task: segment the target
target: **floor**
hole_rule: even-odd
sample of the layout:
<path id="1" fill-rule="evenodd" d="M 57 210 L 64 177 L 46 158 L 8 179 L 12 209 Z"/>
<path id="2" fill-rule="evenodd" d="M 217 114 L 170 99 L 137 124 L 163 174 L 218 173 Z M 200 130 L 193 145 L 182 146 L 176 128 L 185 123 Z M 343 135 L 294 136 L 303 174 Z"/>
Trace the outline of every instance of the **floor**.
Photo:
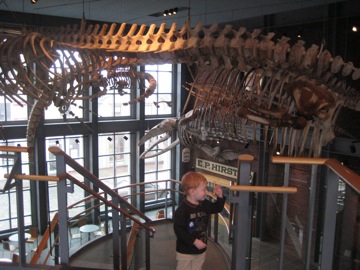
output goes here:
<path id="1" fill-rule="evenodd" d="M 82 244 L 78 238 L 71 241 L 70 253 L 75 253 L 71 258 L 71 266 L 75 268 L 90 269 L 113 269 L 112 240 L 111 236 L 98 239 L 92 234 L 89 242 L 87 237 L 83 237 Z M 150 241 L 151 259 L 151 269 L 156 270 L 174 270 L 176 261 L 175 256 L 175 238 L 172 223 L 166 222 L 161 222 L 155 227 L 156 232 Z M 269 242 L 260 242 L 257 238 L 253 238 L 252 245 L 252 251 L 251 270 L 277 270 L 279 266 L 279 247 Z M 215 243 L 211 241 L 208 245 L 207 254 L 204 269 L 211 270 L 230 270 L 231 245 L 227 244 L 223 245 L 223 250 L 228 254 L 224 256 Z M 306 269 L 304 263 L 290 250 L 285 251 L 283 269 L 300 270 Z M 11 252 L 3 250 L 1 244 L 0 251 L 0 256 L 4 258 L 11 258 Z M 227 243 L 226 234 L 219 233 L 219 242 Z M 54 256 L 50 256 L 47 262 L 48 265 L 54 265 Z M 75 252 L 83 244 L 87 246 L 79 252 Z M 30 251 L 27 257 L 27 261 L 30 261 L 32 255 Z M 39 263 L 42 263 L 46 254 L 43 255 Z M 142 270 L 142 266 L 139 266 L 135 269 Z M 77 230 L 77 227 L 72 230 Z"/>
<path id="2" fill-rule="evenodd" d="M 176 261 L 175 256 L 175 235 L 173 231 L 172 223 L 164 223 L 155 226 L 156 232 L 150 241 L 151 259 L 151 269 L 160 270 L 174 270 Z M 112 239 L 108 239 L 108 240 L 100 242 L 83 252 L 72 257 L 71 266 L 78 267 L 84 267 L 88 269 L 112 269 L 112 262 L 113 258 L 111 255 L 112 243 Z M 214 243 L 210 242 L 208 245 L 207 254 L 207 260 L 206 258 L 204 269 L 226 270 L 230 268 L 225 266 L 229 263 L 224 256 L 223 257 Z M 140 266 L 139 270 L 146 269 L 141 267 Z"/>
<path id="3" fill-rule="evenodd" d="M 160 270 L 174 270 L 176 261 L 175 256 L 175 236 L 173 230 L 172 223 L 166 223 L 155 227 L 156 231 L 154 238 L 150 239 L 151 261 L 151 269 Z M 112 269 L 112 258 L 111 254 L 112 240 L 110 239 L 93 246 L 89 249 L 73 257 L 71 265 L 77 267 L 84 267 L 88 269 Z M 277 270 L 279 266 L 279 247 L 269 242 L 260 242 L 257 238 L 253 238 L 252 247 L 252 251 L 251 270 Z M 231 246 L 229 245 L 223 249 L 230 254 L 229 256 L 223 256 L 215 243 L 209 242 L 205 264 L 203 269 L 212 270 L 230 270 L 230 262 L 227 260 L 231 254 Z M 288 249 L 284 253 L 283 270 L 301 270 L 305 269 L 304 263 Z M 146 268 L 139 267 L 135 269 L 141 270 Z"/>

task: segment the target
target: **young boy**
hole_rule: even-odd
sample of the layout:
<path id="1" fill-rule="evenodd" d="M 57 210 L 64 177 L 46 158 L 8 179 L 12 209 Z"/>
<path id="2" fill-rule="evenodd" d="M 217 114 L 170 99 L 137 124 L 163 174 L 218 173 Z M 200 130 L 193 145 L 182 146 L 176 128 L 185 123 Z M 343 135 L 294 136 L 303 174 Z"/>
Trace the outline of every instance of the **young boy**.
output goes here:
<path id="1" fill-rule="evenodd" d="M 176 255 L 177 265 L 176 270 L 201 270 L 205 259 L 207 240 L 207 231 L 209 219 L 211 214 L 220 212 L 223 210 L 226 198 L 224 196 L 220 186 L 216 185 L 213 190 L 217 196 L 216 203 L 205 199 L 207 187 L 207 179 L 202 175 L 195 172 L 187 172 L 182 178 L 181 185 L 185 194 L 185 198 L 176 210 L 174 216 L 174 230 L 177 238 L 176 245 Z"/>

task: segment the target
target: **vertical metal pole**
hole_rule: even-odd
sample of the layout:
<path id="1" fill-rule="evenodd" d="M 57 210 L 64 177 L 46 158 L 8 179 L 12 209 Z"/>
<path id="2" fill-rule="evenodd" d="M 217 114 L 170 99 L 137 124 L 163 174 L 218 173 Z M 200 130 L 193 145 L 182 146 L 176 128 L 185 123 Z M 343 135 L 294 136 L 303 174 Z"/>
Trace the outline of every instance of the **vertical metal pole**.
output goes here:
<path id="1" fill-rule="evenodd" d="M 25 238 L 24 233 L 25 235 L 24 224 L 24 211 L 23 207 L 24 203 L 23 192 L 23 181 L 21 180 L 15 180 L 16 195 L 17 205 L 17 222 L 18 232 L 19 254 L 19 267 L 23 266 L 26 262 L 25 242 Z M 14 161 L 14 168 L 13 168 L 15 173 L 22 174 L 22 166 L 21 168 L 22 161 L 21 156 L 21 152 L 14 153 L 16 157 Z"/>
<path id="2" fill-rule="evenodd" d="M 322 249 L 320 261 L 320 269 L 325 270 L 332 269 L 333 257 L 333 253 L 335 237 L 336 222 L 337 202 L 336 198 L 337 198 L 338 191 L 339 177 L 333 172 L 328 169 L 327 185 L 326 187 L 324 216 L 324 220 Z"/>
<path id="3" fill-rule="evenodd" d="M 277 269 L 282 270 L 283 268 L 284 253 L 285 237 L 286 223 L 287 215 L 287 210 L 288 194 L 284 192 L 283 196 L 282 209 L 281 221 L 280 240 L 280 249 L 279 264 L 279 268 Z M 287 187 L 289 183 L 289 176 L 290 164 L 285 164 L 284 187 Z"/>
<path id="4" fill-rule="evenodd" d="M 16 180 L 16 187 L 17 207 L 17 214 L 18 228 L 19 258 L 19 266 L 23 266 L 26 262 L 25 240 L 24 220 L 23 195 L 23 180 Z M 21 158 L 20 160 L 20 165 L 21 163 Z M 20 168 L 20 172 L 21 174 L 21 170 Z M 21 155 L 21 153 L 18 154 Z"/>
<path id="5" fill-rule="evenodd" d="M 250 248 L 251 244 L 251 232 L 252 212 L 250 200 L 249 192 L 242 192 L 236 196 L 232 198 L 235 203 L 234 222 L 233 230 L 234 232 L 232 255 L 231 270 L 243 270 L 250 269 L 250 260 L 251 252 Z M 239 155 L 238 178 L 238 184 L 243 185 L 249 185 L 250 173 L 250 164 L 253 160 L 253 157 L 249 155 Z"/>
<path id="6" fill-rule="evenodd" d="M 120 267 L 120 262 L 119 257 L 120 253 L 119 236 L 120 238 L 119 231 L 119 213 L 117 210 L 113 208 L 112 211 L 112 216 L 113 236 L 113 269 L 119 269 Z M 119 199 L 116 197 L 112 197 L 112 200 L 113 204 L 118 205 L 119 205 Z"/>
<path id="7" fill-rule="evenodd" d="M 315 165 L 312 165 L 311 179 L 310 190 L 309 207 L 308 214 L 308 227 L 307 232 L 308 230 L 307 240 L 306 261 L 305 260 L 306 266 L 306 270 L 310 270 L 311 251 L 312 239 L 313 226 L 314 214 L 315 203 L 316 195 L 316 185 L 317 171 L 318 165 L 313 164 Z"/>
<path id="8" fill-rule="evenodd" d="M 66 183 L 66 179 L 61 179 L 57 184 L 58 207 L 59 215 L 59 219 L 58 223 L 59 231 L 60 252 L 61 264 L 69 267 L 69 248 L 68 229 L 67 218 L 68 220 L 67 213 L 67 196 Z M 66 172 L 65 160 L 63 156 L 57 154 L 56 159 L 57 176 L 61 175 Z"/>
<path id="9" fill-rule="evenodd" d="M 147 230 L 145 230 L 145 253 L 146 259 L 145 257 L 146 263 L 146 270 L 151 270 L 150 253 L 150 232 Z"/>
<path id="10" fill-rule="evenodd" d="M 123 214 L 121 214 L 121 223 L 120 221 L 121 227 L 121 263 L 122 269 L 128 269 L 127 264 L 127 235 L 126 220 L 126 216 Z M 120 203 L 120 206 L 122 210 L 126 210 L 125 207 L 124 203 Z"/>

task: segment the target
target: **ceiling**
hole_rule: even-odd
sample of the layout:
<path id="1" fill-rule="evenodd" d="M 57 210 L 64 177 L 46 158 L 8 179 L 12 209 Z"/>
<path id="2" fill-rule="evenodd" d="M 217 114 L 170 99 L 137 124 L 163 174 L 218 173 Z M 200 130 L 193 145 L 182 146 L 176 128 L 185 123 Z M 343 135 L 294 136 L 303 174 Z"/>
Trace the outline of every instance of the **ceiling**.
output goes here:
<path id="1" fill-rule="evenodd" d="M 55 16 L 81 19 L 83 17 L 88 20 L 107 22 L 135 24 L 144 24 L 148 25 L 153 24 L 159 25 L 163 23 L 170 25 L 175 22 L 180 26 L 185 22 L 189 13 L 190 15 L 192 28 L 198 21 L 202 21 L 206 25 L 217 23 L 221 24 L 235 21 L 244 20 L 265 15 L 283 12 L 285 17 L 288 12 L 303 9 L 311 10 L 322 17 L 324 12 L 322 8 L 314 8 L 326 4 L 341 2 L 341 0 L 254 0 L 250 1 L 244 0 L 228 0 L 224 1 L 214 0 L 134 0 L 130 1 L 122 0 L 39 0 L 33 5 L 30 0 L 0 0 L 0 10 L 9 11 L 14 17 L 18 16 L 17 21 L 21 22 L 21 17 L 16 12 Z M 165 17 L 162 15 L 163 11 L 175 8 L 177 7 L 180 11 L 175 15 Z"/>

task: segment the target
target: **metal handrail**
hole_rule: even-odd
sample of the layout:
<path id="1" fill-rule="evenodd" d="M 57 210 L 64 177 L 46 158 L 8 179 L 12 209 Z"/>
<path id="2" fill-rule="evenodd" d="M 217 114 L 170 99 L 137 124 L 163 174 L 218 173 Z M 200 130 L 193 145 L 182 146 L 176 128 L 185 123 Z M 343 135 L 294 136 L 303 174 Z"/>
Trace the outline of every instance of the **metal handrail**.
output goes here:
<path id="1" fill-rule="evenodd" d="M 340 162 L 335 159 L 329 158 L 312 158 L 290 157 L 272 156 L 272 163 L 289 164 L 295 164 L 318 165 L 325 165 L 335 173 L 348 185 L 354 189 L 360 195 L 360 176 L 354 172 L 349 169 Z"/>
<path id="2" fill-rule="evenodd" d="M 101 189 L 108 194 L 113 197 L 117 197 L 121 203 L 122 203 L 135 214 L 146 221 L 148 222 L 152 221 L 150 219 L 135 207 L 113 190 L 101 181 L 89 171 L 78 163 L 58 147 L 54 146 L 50 146 L 52 147 L 49 147 L 49 151 L 56 156 L 60 155 L 64 157 L 66 164 L 73 168 L 74 169 L 84 177 L 96 186 Z M 151 231 L 156 231 L 153 229 L 151 229 Z M 73 179 L 68 179 L 71 180 Z"/>

